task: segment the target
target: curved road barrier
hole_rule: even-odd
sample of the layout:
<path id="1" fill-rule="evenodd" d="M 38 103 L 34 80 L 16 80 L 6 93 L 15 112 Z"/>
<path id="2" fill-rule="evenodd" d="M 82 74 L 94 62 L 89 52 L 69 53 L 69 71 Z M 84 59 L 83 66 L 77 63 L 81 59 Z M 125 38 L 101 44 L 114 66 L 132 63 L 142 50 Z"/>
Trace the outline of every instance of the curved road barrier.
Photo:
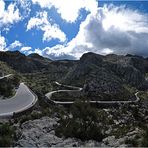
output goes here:
<path id="1" fill-rule="evenodd" d="M 34 106 L 38 99 L 36 95 L 23 83 L 20 83 L 19 87 L 16 93 L 12 98 L 3 100 L 0 100 L 0 118 L 12 117 L 15 114 L 17 114 L 29 109 L 30 108 Z"/>
<path id="2" fill-rule="evenodd" d="M 55 101 L 51 99 L 52 95 L 53 94 L 59 92 L 68 92 L 72 91 L 70 92 L 81 91 L 82 89 L 83 88 L 75 87 L 76 86 L 72 87 L 74 86 L 63 85 L 57 82 L 54 83 L 60 86 L 64 86 L 75 89 L 77 90 L 59 90 L 50 92 L 44 95 L 48 98 L 48 100 L 54 104 L 67 105 L 72 104 L 75 102 L 73 101 Z M 94 104 L 124 104 L 135 103 L 139 101 L 141 99 L 138 97 L 138 93 L 140 92 L 136 92 L 135 94 L 136 100 L 132 101 L 89 101 L 89 103 Z"/>
<path id="3" fill-rule="evenodd" d="M 74 86 L 65 85 L 58 83 L 60 82 L 55 81 L 55 84 L 59 86 L 63 86 L 71 89 L 80 90 L 81 92 L 82 88 Z"/>
<path id="4" fill-rule="evenodd" d="M 0 77 L 0 80 L 6 78 L 7 78 L 13 75 L 14 74 L 10 74 Z"/>

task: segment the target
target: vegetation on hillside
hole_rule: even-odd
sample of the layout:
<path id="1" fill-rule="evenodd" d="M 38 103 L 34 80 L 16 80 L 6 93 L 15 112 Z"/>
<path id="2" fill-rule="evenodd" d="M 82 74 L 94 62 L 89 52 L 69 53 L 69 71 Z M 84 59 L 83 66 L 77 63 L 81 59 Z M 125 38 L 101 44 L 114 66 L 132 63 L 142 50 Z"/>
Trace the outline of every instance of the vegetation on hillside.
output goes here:
<path id="1" fill-rule="evenodd" d="M 103 138 L 104 137 L 102 133 L 101 134 L 101 129 L 99 125 L 98 113 L 96 109 L 91 107 L 89 103 L 83 102 L 76 102 L 70 109 L 70 113 L 68 116 L 64 116 L 61 118 L 59 122 L 60 124 L 56 129 L 56 134 L 61 137 L 62 136 L 69 137 L 73 137 L 78 138 L 82 140 L 88 140 L 92 139 L 94 140 L 101 141 Z"/>
<path id="2" fill-rule="evenodd" d="M 144 133 L 141 145 L 143 147 L 148 147 L 148 128 L 146 128 L 144 132 Z"/>
<path id="3" fill-rule="evenodd" d="M 11 68 L 4 62 L 0 61 L 0 75 L 1 73 L 8 74 L 12 74 L 16 72 Z"/>
<path id="4" fill-rule="evenodd" d="M 14 95 L 15 91 L 14 92 L 15 87 L 18 87 L 19 85 L 20 80 L 20 76 L 16 75 L 14 75 L 9 78 L 5 78 L 0 80 L 0 96 L 9 97 L 13 95 Z"/>
<path id="5" fill-rule="evenodd" d="M 4 124 L 0 124 L 0 147 L 8 147 L 12 146 L 13 140 L 14 140 L 15 130 L 14 129 L 10 124 L 6 123 Z"/>

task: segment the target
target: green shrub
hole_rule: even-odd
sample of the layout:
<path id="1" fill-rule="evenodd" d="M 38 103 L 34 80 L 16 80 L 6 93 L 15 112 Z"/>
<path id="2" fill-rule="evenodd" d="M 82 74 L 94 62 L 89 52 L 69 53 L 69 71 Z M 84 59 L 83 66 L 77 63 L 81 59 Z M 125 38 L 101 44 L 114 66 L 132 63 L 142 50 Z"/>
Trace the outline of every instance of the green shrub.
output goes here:
<path id="1" fill-rule="evenodd" d="M 44 115 L 42 113 L 34 112 L 32 112 L 32 113 L 28 115 L 24 115 L 21 117 L 19 123 L 20 121 L 20 125 L 21 124 L 27 121 L 32 120 L 38 119 L 42 117 Z"/>
<path id="2" fill-rule="evenodd" d="M 140 146 L 144 147 L 148 147 L 148 128 L 147 128 L 144 134 L 142 141 L 142 145 Z"/>
<path id="3" fill-rule="evenodd" d="M 126 139 L 125 144 L 129 144 L 134 147 L 137 147 L 138 145 L 138 143 L 136 139 Z"/>
<path id="4" fill-rule="evenodd" d="M 69 137 L 73 137 L 78 138 L 84 141 L 84 140 L 88 140 L 92 139 L 94 140 L 101 141 L 102 140 L 104 136 L 102 135 L 100 127 L 98 125 L 98 115 L 96 110 L 89 105 L 91 104 L 84 102 L 77 102 L 71 107 L 70 111 L 71 115 L 63 118 L 59 121 L 60 125 L 56 127 L 56 135 L 62 137 L 62 136 Z"/>
<path id="5" fill-rule="evenodd" d="M 8 147 L 12 145 L 13 138 L 14 134 L 14 128 L 13 128 L 8 124 L 1 124 L 0 127 L 0 147 Z"/>

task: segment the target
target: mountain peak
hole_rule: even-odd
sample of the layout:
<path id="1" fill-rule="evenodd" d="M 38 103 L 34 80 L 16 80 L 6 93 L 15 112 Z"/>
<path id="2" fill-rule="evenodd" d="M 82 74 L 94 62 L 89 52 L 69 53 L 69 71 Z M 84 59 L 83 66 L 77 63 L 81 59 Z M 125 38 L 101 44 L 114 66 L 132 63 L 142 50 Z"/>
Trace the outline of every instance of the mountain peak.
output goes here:
<path id="1" fill-rule="evenodd" d="M 103 59 L 103 56 L 95 53 L 89 52 L 84 54 L 83 54 L 81 58 L 80 59 L 81 62 L 84 63 L 89 63 L 87 62 L 96 63 L 101 63 Z"/>
<path id="2" fill-rule="evenodd" d="M 25 54 L 21 53 L 21 52 L 17 50 L 15 51 L 7 51 L 4 53 L 9 54 L 15 56 L 25 56 Z"/>
<path id="3" fill-rule="evenodd" d="M 40 59 L 45 59 L 43 57 L 36 53 L 31 53 L 33 54 L 29 54 L 28 57 Z"/>

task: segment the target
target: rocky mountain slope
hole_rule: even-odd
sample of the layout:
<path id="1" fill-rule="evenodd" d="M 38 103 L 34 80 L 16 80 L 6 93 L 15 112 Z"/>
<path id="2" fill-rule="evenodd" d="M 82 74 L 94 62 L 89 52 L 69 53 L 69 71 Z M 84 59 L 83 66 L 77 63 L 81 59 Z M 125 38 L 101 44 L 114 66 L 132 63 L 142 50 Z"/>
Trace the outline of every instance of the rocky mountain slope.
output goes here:
<path id="1" fill-rule="evenodd" d="M 142 57 L 129 55 L 125 56 L 110 54 L 112 55 L 103 56 L 98 54 L 92 53 L 87 53 L 82 56 L 79 61 L 63 60 L 57 61 L 53 61 L 49 59 L 43 57 L 37 54 L 30 54 L 28 57 L 18 51 L 13 52 L 9 51 L 7 52 L 0 52 L 0 61 L 4 61 L 11 67 L 15 70 L 21 73 L 27 73 L 27 80 L 28 78 L 28 73 L 30 73 L 29 76 L 32 80 L 34 78 L 40 80 L 40 76 L 44 77 L 44 82 L 53 81 L 60 81 L 63 83 L 83 87 L 83 92 L 85 96 L 92 97 L 92 99 L 97 98 L 100 100 L 115 100 L 120 98 L 122 100 L 134 99 L 133 94 L 132 96 L 127 87 L 144 88 L 148 87 L 145 81 L 145 74 L 147 73 L 148 67 L 147 60 Z"/>
<path id="2" fill-rule="evenodd" d="M 78 83 L 78 85 L 81 85 L 85 83 L 85 81 L 89 79 L 89 77 L 93 77 L 93 75 L 100 76 L 98 75 L 103 75 L 105 74 L 109 76 L 110 76 L 111 79 L 113 75 L 116 79 L 123 81 L 122 82 L 130 84 L 137 87 L 143 84 L 145 80 L 144 76 L 146 72 L 146 66 L 144 66 L 144 62 L 146 61 L 143 57 L 141 61 L 141 58 L 125 56 L 113 55 L 102 56 L 94 53 L 85 53 L 80 59 L 80 60 L 76 66 L 70 71 L 69 72 L 65 78 L 65 82 L 74 83 Z M 97 72 L 97 75 L 95 74 L 93 73 Z"/>
<path id="3" fill-rule="evenodd" d="M 133 98 L 130 93 L 126 88 L 129 86 L 130 87 L 143 88 L 144 85 L 145 87 L 145 78 L 146 68 L 144 64 L 145 60 L 145 59 L 141 57 L 127 56 L 111 55 L 103 56 L 93 53 L 85 53 L 80 59 L 78 63 L 72 70 L 68 72 L 63 81 L 65 83 L 74 85 L 83 86 L 84 84 L 83 91 L 87 96 L 94 98 L 109 100 L 120 98 L 120 99 L 124 100 L 128 98 Z"/>
<path id="4" fill-rule="evenodd" d="M 8 51 L 6 52 L 0 52 L 0 61 L 2 61 L 6 63 L 15 70 L 21 73 L 31 73 L 38 72 L 47 71 L 55 73 L 56 72 L 60 72 L 65 70 L 71 67 L 75 62 L 76 61 L 65 60 L 57 61 L 53 61 L 49 59 L 43 57 L 37 54 L 31 54 L 27 56 L 26 56 L 18 51 Z"/>
<path id="5" fill-rule="evenodd" d="M 43 59 L 39 58 L 34 58 L 28 57 L 18 51 L 10 52 L 12 51 L 9 51 L 5 52 L 0 52 L 0 61 L 6 62 L 6 63 L 14 69 L 18 71 L 19 72 L 26 73 L 28 72 L 39 71 L 45 68 L 46 70 L 46 66 L 47 66 L 49 62 L 48 60 L 44 60 L 44 57 Z"/>
<path id="6" fill-rule="evenodd" d="M 10 74 L 11 73 L 12 74 L 16 72 L 9 66 L 4 62 L 0 61 L 0 75 L 1 77 L 4 73 L 4 76 L 6 74 Z"/>
<path id="7" fill-rule="evenodd" d="M 88 147 L 97 146 L 107 147 L 109 146 L 114 147 L 114 146 L 118 147 L 143 146 L 148 146 L 147 140 L 148 134 L 147 128 L 148 122 L 148 104 L 147 81 L 145 81 L 145 76 L 148 76 L 148 60 L 142 57 L 130 55 L 122 56 L 110 54 L 112 55 L 103 56 L 93 53 L 84 54 L 78 61 L 65 60 L 55 61 L 45 58 L 37 54 L 32 54 L 27 56 L 17 51 L 13 52 L 7 51 L 9 52 L 0 52 L 0 70 L 8 74 L 10 73 L 19 74 L 21 81 L 25 82 L 38 96 L 38 102 L 31 111 L 13 119 L 9 122 L 10 126 L 15 129 L 7 139 L 7 134 L 4 137 L 0 131 L 0 146 L 18 146 L 16 147 L 25 146 L 63 146 L 61 147 L 70 146 L 84 146 Z M 79 97 L 75 103 L 67 109 L 66 107 L 53 105 L 47 102 L 45 98 L 45 93 L 59 89 L 65 89 L 63 85 L 59 87 L 52 81 L 58 81 L 64 84 L 69 84 L 75 86 L 80 86 L 83 88 L 81 92 L 84 98 Z M 84 100 L 85 101 L 80 101 L 80 99 L 103 100 L 135 100 L 134 93 L 139 90 L 138 96 L 141 100 L 139 102 L 123 104 L 98 107 L 92 106 Z M 12 78 L 4 80 L 0 82 L 0 87 L 5 87 L 5 92 L 9 92 L 5 84 L 12 85 L 11 90 L 19 83 L 19 79 Z M 3 129 L 3 133 L 8 133 L 8 128 Z M 95 139 L 101 135 L 101 142 Z M 96 132 L 99 128 L 101 132 Z M 13 94 L 5 94 L 9 96 Z M 18 83 L 11 83 L 12 81 Z M 86 137 L 86 132 L 87 134 L 87 140 Z"/>

